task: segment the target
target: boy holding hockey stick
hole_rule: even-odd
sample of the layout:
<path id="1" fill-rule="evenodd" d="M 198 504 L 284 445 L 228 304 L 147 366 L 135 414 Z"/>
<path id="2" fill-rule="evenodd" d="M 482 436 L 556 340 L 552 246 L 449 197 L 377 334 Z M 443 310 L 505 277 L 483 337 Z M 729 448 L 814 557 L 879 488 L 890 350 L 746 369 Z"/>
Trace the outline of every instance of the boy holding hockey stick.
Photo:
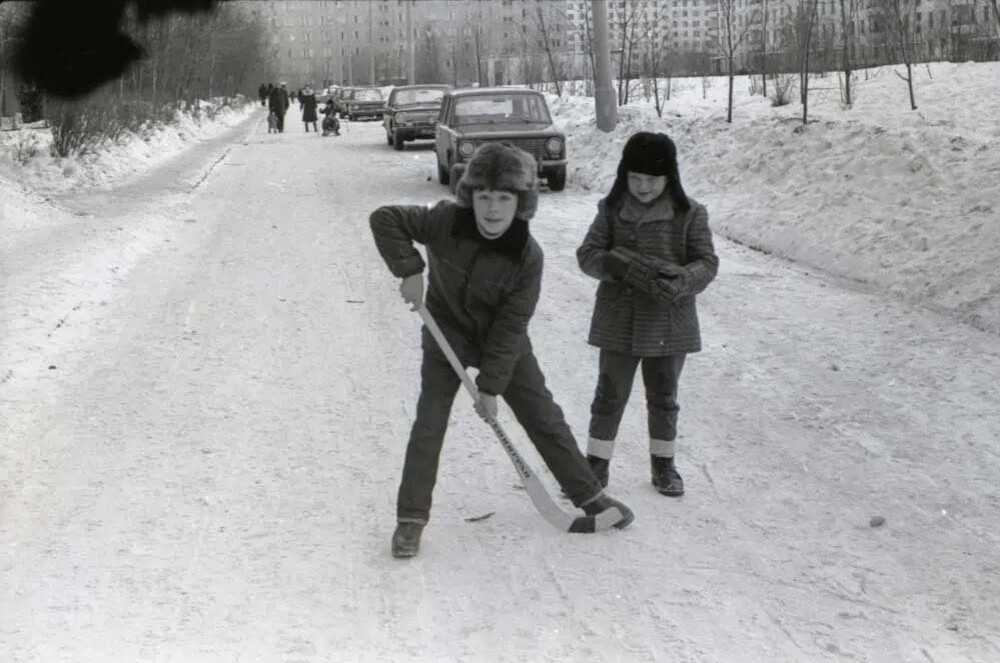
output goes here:
<path id="1" fill-rule="evenodd" d="M 497 396 L 503 396 L 567 496 L 590 517 L 615 508 L 622 516 L 613 526 L 623 528 L 634 519 L 629 508 L 604 494 L 546 385 L 528 338 L 527 327 L 539 297 L 543 258 L 541 249 L 530 234 L 528 224 L 538 204 L 535 159 L 513 145 L 483 144 L 472 157 L 456 189 L 457 202 L 443 201 L 433 207 L 407 206 L 382 206 L 371 215 L 370 222 L 378 250 L 393 274 L 402 279 L 400 290 L 404 300 L 416 310 L 424 304 L 424 261 L 412 242 L 425 244 L 429 263 L 426 307 L 463 364 L 478 367 L 476 412 L 489 422 L 497 417 Z M 421 392 L 407 450 L 397 504 L 397 527 L 391 541 L 396 558 L 417 555 L 422 530 L 428 521 L 439 458 L 453 401 L 461 381 L 426 328 L 422 332 Z"/>

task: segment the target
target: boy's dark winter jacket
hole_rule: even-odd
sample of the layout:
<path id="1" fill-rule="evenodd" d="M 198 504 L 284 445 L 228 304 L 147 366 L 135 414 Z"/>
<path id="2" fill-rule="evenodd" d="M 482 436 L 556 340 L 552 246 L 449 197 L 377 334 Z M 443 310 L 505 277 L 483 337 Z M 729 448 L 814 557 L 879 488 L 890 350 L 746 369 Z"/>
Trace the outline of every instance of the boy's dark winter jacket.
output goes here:
<path id="1" fill-rule="evenodd" d="M 603 349 L 635 356 L 659 356 L 696 352 L 702 348 L 694 295 L 703 291 L 716 275 L 718 267 L 705 207 L 691 199 L 690 211 L 675 213 L 668 197 L 664 196 L 648 207 L 626 193 L 619 210 L 610 210 L 604 200 L 599 201 L 597 215 L 577 253 L 578 263 L 585 273 L 600 280 L 588 342 Z M 664 262 L 668 266 L 682 266 L 682 294 L 671 303 L 664 304 L 626 283 L 618 282 L 606 269 L 607 253 L 614 247 L 623 247 Z"/>
<path id="2" fill-rule="evenodd" d="M 498 395 L 505 391 L 518 358 L 532 348 L 526 331 L 539 297 L 543 262 L 543 251 L 530 235 L 527 222 L 518 218 L 498 240 L 487 240 L 479 234 L 472 209 L 460 207 L 451 201 L 442 201 L 433 207 L 407 206 L 385 206 L 372 213 L 370 223 L 378 250 L 394 275 L 401 278 L 422 272 L 426 264 L 412 242 L 426 244 L 429 267 L 426 306 L 462 360 L 480 369 L 476 385 L 482 393 Z"/>

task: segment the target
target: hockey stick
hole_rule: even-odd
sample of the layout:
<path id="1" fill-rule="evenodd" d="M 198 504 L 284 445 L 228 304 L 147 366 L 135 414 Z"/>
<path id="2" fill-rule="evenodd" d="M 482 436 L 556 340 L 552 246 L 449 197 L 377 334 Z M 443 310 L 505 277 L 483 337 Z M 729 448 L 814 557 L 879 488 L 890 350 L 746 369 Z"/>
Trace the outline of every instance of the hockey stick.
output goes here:
<path id="1" fill-rule="evenodd" d="M 517 451 L 507 435 L 496 419 L 487 421 L 510 458 L 532 501 L 545 520 L 555 527 L 563 531 L 578 533 L 601 531 L 611 528 L 622 519 L 623 515 L 617 508 L 609 508 L 594 516 L 584 516 L 576 517 L 566 512 L 554 501 L 532 469 Z M 422 303 L 417 310 L 424 322 L 472 398 L 477 399 L 479 394 L 478 390 L 432 316 Z"/>

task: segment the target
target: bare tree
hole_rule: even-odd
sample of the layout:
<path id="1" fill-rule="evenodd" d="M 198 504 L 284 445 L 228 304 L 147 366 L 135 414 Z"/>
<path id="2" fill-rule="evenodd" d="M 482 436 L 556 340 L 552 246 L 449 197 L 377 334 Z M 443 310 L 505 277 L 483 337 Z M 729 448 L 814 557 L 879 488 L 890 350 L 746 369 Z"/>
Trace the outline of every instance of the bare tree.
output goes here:
<path id="1" fill-rule="evenodd" d="M 784 20 L 781 29 L 783 42 L 785 46 L 791 53 L 798 72 L 799 86 L 799 99 L 803 109 L 802 120 L 804 126 L 808 121 L 808 99 L 811 64 L 811 55 L 814 49 L 813 36 L 817 20 L 817 8 L 818 0 L 797 0 L 797 4 Z"/>
<path id="2" fill-rule="evenodd" d="M 633 68 L 633 61 L 637 49 L 642 47 L 648 37 L 651 27 L 649 21 L 639 21 L 642 16 L 640 4 L 635 0 L 621 0 L 624 4 L 620 6 L 619 20 L 621 28 L 621 33 L 618 86 L 619 105 L 628 104 L 632 81 L 635 75 Z"/>
<path id="3" fill-rule="evenodd" d="M 556 95 L 562 97 L 562 92 L 561 87 L 562 71 L 554 52 L 553 40 L 550 35 L 550 27 L 547 23 L 543 10 L 542 5 L 536 0 L 535 5 L 535 20 L 541 43 L 549 65 L 550 74 L 555 85 Z"/>
<path id="4" fill-rule="evenodd" d="M 9 60 L 13 52 L 18 29 L 27 16 L 28 5 L 24 3 L 7 3 L 0 6 L 0 115 L 12 115 L 17 109 L 17 104 L 13 102 L 17 98 L 16 79 L 9 70 Z"/>
<path id="5" fill-rule="evenodd" d="M 733 97 L 736 55 L 739 51 L 741 46 L 747 39 L 753 26 L 758 23 L 758 8 L 754 8 L 748 17 L 740 16 L 737 7 L 737 0 L 718 0 L 718 33 L 716 37 L 716 48 L 720 55 L 725 58 L 727 64 L 728 84 L 727 122 L 732 123 Z"/>
<path id="6" fill-rule="evenodd" d="M 593 46 L 594 42 L 594 38 L 592 22 L 592 11 L 590 2 L 585 2 L 583 6 L 584 34 L 584 44 L 587 61 L 589 65 L 589 71 L 586 77 L 586 86 L 585 95 L 590 96 L 595 94 L 595 82 L 597 68 L 596 61 L 596 57 Z"/>
<path id="7" fill-rule="evenodd" d="M 646 55 L 646 68 L 652 82 L 652 91 L 654 99 L 654 104 L 658 117 L 662 118 L 664 106 L 664 100 L 661 96 L 659 82 L 660 73 L 666 73 L 666 100 L 670 99 L 671 76 L 670 78 L 667 36 L 669 33 L 667 17 L 661 13 L 662 6 L 658 3 L 653 7 L 649 17 L 652 25 L 650 43 Z"/>
<path id="8" fill-rule="evenodd" d="M 442 48 L 437 35 L 432 30 L 426 30 L 417 45 L 416 60 L 416 82 L 441 82 L 445 78 L 441 63 Z"/>
<path id="9" fill-rule="evenodd" d="M 767 79 L 769 71 L 768 62 L 768 46 L 770 10 L 768 6 L 768 0 L 762 0 L 760 15 L 761 27 L 760 43 L 761 47 L 761 60 L 760 64 L 762 83 L 762 96 L 766 98 L 768 96 L 767 85 Z"/>
<path id="10" fill-rule="evenodd" d="M 886 39 L 895 55 L 904 65 L 906 69 L 905 77 L 896 70 L 895 74 L 907 83 L 911 110 L 917 110 L 913 86 L 913 62 L 914 34 L 915 28 L 910 19 L 913 14 L 913 0 L 873 0 L 872 17 L 876 34 L 882 36 Z"/>
<path id="11" fill-rule="evenodd" d="M 839 11 L 841 46 L 841 70 L 843 74 L 843 95 L 844 103 L 848 108 L 852 107 L 853 100 L 852 95 L 852 86 L 855 32 L 859 6 L 861 0 L 839 0 Z"/>

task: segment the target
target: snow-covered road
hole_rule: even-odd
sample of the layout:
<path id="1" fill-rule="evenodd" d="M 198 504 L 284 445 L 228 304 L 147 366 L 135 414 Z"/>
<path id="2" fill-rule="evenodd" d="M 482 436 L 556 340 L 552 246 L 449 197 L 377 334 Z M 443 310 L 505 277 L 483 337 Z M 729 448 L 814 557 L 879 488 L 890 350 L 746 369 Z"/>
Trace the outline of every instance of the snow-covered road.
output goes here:
<path id="1" fill-rule="evenodd" d="M 983 661 L 1000 659 L 1000 339 L 717 239 L 722 271 L 700 302 L 706 350 L 688 360 L 682 380 L 679 467 L 689 490 L 681 500 L 663 499 L 649 486 L 642 393 L 638 385 L 623 425 L 609 489 L 636 510 L 636 522 L 626 531 L 579 537 L 552 530 L 534 511 L 504 453 L 460 394 L 445 449 L 433 515 L 420 557 L 405 562 L 389 557 L 395 493 L 418 386 L 419 320 L 402 303 L 370 240 L 366 215 L 380 203 L 427 203 L 448 195 L 434 180 L 434 154 L 427 143 L 394 153 L 377 123 L 348 123 L 341 138 L 320 138 L 290 121 L 288 134 L 267 135 L 262 113 L 117 191 L 60 197 L 50 217 L 3 238 L 0 268 L 0 661 L 296 661 Z M 540 362 L 575 431 L 585 433 L 597 352 L 584 344 L 595 284 L 577 270 L 574 251 L 591 221 L 598 193 L 543 193 L 533 230 L 547 253 L 543 297 L 531 328 Z M 544 467 L 507 411 L 501 413 L 516 444 L 537 470 Z"/>

